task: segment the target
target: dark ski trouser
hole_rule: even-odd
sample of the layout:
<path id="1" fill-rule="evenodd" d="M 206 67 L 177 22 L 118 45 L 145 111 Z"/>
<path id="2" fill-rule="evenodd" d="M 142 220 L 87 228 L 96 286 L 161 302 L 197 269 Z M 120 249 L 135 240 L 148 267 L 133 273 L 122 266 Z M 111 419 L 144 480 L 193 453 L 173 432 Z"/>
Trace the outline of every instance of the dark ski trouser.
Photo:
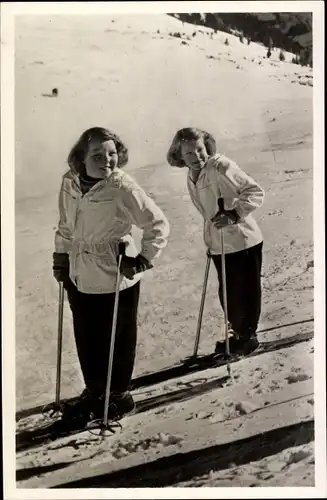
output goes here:
<path id="1" fill-rule="evenodd" d="M 115 293 L 97 294 L 87 294 L 79 291 L 71 281 L 67 287 L 67 293 L 73 317 L 74 333 L 79 360 L 86 387 L 93 393 L 99 396 L 105 392 L 106 386 L 113 314 Z M 140 290 L 140 281 L 133 286 L 120 292 L 113 364 L 111 384 L 111 392 L 123 392 L 128 390 L 131 380 L 134 366 L 137 336 L 137 314 Z"/>
<path id="2" fill-rule="evenodd" d="M 263 242 L 245 250 L 225 255 L 226 279 L 227 297 L 228 319 L 233 329 L 240 337 L 247 338 L 256 332 L 261 312 L 261 280 L 262 252 Z M 218 272 L 219 289 L 218 292 L 221 305 L 223 309 L 222 271 L 221 260 L 221 255 L 216 255 L 211 257 Z"/>

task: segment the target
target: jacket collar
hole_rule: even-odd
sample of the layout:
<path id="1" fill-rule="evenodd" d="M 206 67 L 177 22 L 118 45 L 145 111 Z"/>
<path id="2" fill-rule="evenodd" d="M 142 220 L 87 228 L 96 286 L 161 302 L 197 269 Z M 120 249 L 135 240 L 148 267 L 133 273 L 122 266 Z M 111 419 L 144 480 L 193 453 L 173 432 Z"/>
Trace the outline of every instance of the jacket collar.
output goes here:
<path id="1" fill-rule="evenodd" d="M 99 182 L 98 182 L 92 186 L 88 192 L 93 191 L 95 187 L 98 189 L 117 179 L 120 179 L 122 174 L 121 170 L 117 167 L 110 172 L 109 176 L 104 179 L 99 180 Z M 80 175 L 73 170 L 71 170 L 72 175 L 73 179 L 79 190 L 81 190 Z"/>

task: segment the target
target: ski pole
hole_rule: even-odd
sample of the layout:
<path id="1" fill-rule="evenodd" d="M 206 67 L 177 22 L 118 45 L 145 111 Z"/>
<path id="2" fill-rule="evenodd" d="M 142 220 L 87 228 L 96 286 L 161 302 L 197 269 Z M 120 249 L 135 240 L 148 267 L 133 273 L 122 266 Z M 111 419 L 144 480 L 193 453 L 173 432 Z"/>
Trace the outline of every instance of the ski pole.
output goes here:
<path id="1" fill-rule="evenodd" d="M 63 328 L 63 319 L 64 297 L 64 289 L 63 282 L 59 282 L 59 293 L 58 316 L 58 330 L 57 353 L 57 365 L 56 386 L 55 409 L 60 411 L 60 402 L 61 378 L 62 356 L 62 350 Z"/>
<path id="2" fill-rule="evenodd" d="M 111 336 L 109 355 L 106 388 L 104 408 L 103 425 L 103 430 L 107 429 L 110 394 L 111 383 L 113 362 L 115 340 L 117 323 L 118 313 L 119 298 L 120 280 L 120 271 L 122 258 L 125 252 L 125 244 L 120 242 L 119 246 L 118 265 L 117 270 L 116 285 L 114 306 Z"/>
<path id="3" fill-rule="evenodd" d="M 224 246 L 224 232 L 222 228 L 221 230 L 221 244 L 222 252 L 221 256 L 222 264 L 222 284 L 223 294 L 224 316 L 224 327 L 226 346 L 226 353 L 228 357 L 230 354 L 229 346 L 228 325 L 227 299 L 226 273 L 225 259 Z"/>
<path id="4" fill-rule="evenodd" d="M 224 324 L 225 342 L 226 356 L 228 361 L 230 357 L 230 351 L 228 329 L 228 313 L 227 290 L 226 269 L 225 260 L 224 237 L 224 231 L 222 227 L 220 231 L 221 253 L 222 277 L 223 304 L 224 314 Z M 218 201 L 219 210 L 224 213 L 224 205 L 223 198 L 219 198 Z M 229 361 L 227 367 L 228 374 L 230 377 L 230 366 Z"/>
<path id="5" fill-rule="evenodd" d="M 42 409 L 42 413 L 44 414 L 50 411 L 52 412 L 51 416 L 54 416 L 58 412 L 62 410 L 61 405 L 60 391 L 61 389 L 61 376 L 62 354 L 62 349 L 63 327 L 63 319 L 64 297 L 64 287 L 63 282 L 59 282 L 59 290 L 58 313 L 58 324 L 57 347 L 57 359 L 56 380 L 55 401 L 49 404 L 46 404 Z"/>
<path id="6" fill-rule="evenodd" d="M 191 358 L 189 359 L 193 359 L 197 357 L 198 350 L 200 338 L 201 329 L 203 316 L 204 307 L 206 295 L 207 286 L 210 267 L 211 259 L 211 257 L 209 253 L 207 253 L 207 258 L 205 272 L 202 294 L 199 313 L 195 340 L 193 354 Z"/>

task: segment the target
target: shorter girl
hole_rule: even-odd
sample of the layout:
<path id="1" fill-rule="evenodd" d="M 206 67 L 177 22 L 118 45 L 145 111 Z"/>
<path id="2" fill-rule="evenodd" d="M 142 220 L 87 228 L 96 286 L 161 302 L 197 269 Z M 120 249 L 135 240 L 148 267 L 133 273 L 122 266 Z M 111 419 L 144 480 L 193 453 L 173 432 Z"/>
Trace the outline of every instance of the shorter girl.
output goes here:
<path id="1" fill-rule="evenodd" d="M 64 283 L 73 317 L 74 332 L 78 355 L 86 387 L 76 404 L 66 407 L 62 420 L 70 427 L 86 425 L 90 418 L 101 418 L 103 414 L 117 272 L 117 259 L 120 243 L 126 241 L 137 254 L 131 235 L 132 224 L 143 230 L 140 254 L 135 257 L 127 256 L 122 257 L 119 304 L 111 388 L 109 418 L 116 418 L 134 409 L 134 402 L 129 390 L 134 365 L 137 334 L 137 314 L 142 272 L 153 267 L 151 261 L 158 256 L 167 243 L 169 224 L 163 213 L 130 176 L 120 169 L 128 162 L 128 151 L 120 138 L 107 129 L 95 127 L 84 132 L 72 149 L 68 158 L 69 170 L 63 177 L 59 198 L 60 221 L 55 236 L 55 251 L 53 255 L 53 269 L 56 280 Z"/>
<path id="2" fill-rule="evenodd" d="M 167 157 L 168 162 L 171 166 L 188 167 L 187 185 L 192 202 L 204 218 L 204 240 L 218 273 L 220 302 L 223 306 L 220 230 L 224 230 L 224 244 L 226 272 L 228 317 L 232 330 L 230 341 L 230 352 L 236 354 L 247 354 L 259 346 L 256 334 L 261 310 L 261 291 L 262 237 L 260 230 L 251 213 L 263 203 L 264 191 L 253 179 L 239 168 L 237 164 L 220 153 L 216 154 L 216 144 L 214 138 L 208 133 L 196 128 L 183 128 L 177 132 L 170 147 Z M 217 342 L 215 352 L 220 353 L 225 351 L 225 342 Z M 218 200 L 223 201 L 224 209 L 218 211 Z"/>

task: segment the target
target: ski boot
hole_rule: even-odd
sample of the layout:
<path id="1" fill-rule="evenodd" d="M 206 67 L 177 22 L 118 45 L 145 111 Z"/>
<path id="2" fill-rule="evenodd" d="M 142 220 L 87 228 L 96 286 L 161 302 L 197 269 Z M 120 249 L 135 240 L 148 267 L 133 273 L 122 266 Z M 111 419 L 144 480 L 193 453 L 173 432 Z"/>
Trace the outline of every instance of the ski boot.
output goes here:
<path id="1" fill-rule="evenodd" d="M 108 414 L 108 419 L 114 421 L 118 421 L 126 415 L 132 413 L 135 409 L 135 404 L 132 395 L 128 390 L 124 392 L 114 392 L 110 394 Z M 98 399 L 97 404 L 93 411 L 95 418 L 99 419 L 103 417 L 104 413 L 104 406 L 105 396 L 103 395 Z"/>
<path id="2" fill-rule="evenodd" d="M 230 353 L 234 352 L 236 350 L 236 346 L 239 338 L 236 332 L 234 331 L 230 322 L 228 322 L 228 329 L 229 345 L 229 349 Z M 216 357 L 222 357 L 227 354 L 226 353 L 226 343 L 225 339 L 222 341 L 217 341 L 215 346 L 214 355 Z"/>
<path id="3" fill-rule="evenodd" d="M 259 346 L 259 342 L 256 334 L 252 334 L 251 336 L 247 337 L 243 337 L 237 336 L 234 332 L 229 338 L 229 349 L 231 356 L 245 356 L 255 351 Z M 226 354 L 226 341 L 221 342 L 217 341 L 215 348 L 215 356 L 219 355 L 220 356 Z"/>
<path id="4" fill-rule="evenodd" d="M 116 393 L 112 393 L 111 397 L 111 401 L 113 405 L 115 405 L 117 412 L 121 419 L 125 415 L 133 413 L 135 409 L 135 403 L 131 393 L 128 391 L 124 391 L 126 392 Z"/>
<path id="5" fill-rule="evenodd" d="M 239 339 L 239 337 L 234 333 L 232 333 L 229 337 L 229 350 L 231 355 L 235 354 L 237 350 Z M 214 353 L 216 357 L 217 355 L 222 356 L 226 354 L 227 353 L 226 346 L 226 341 L 224 340 L 225 341 L 220 341 L 216 342 Z"/>
<path id="6" fill-rule="evenodd" d="M 86 428 L 87 424 L 92 420 L 92 411 L 95 404 L 95 398 L 93 394 L 86 388 L 78 398 L 69 403 L 65 403 L 61 419 L 58 422 L 58 426 L 64 430 L 70 431 Z"/>
<path id="7" fill-rule="evenodd" d="M 238 353 L 245 356 L 250 354 L 256 350 L 259 346 L 259 342 L 256 334 L 252 334 L 250 337 L 244 338 L 239 338 L 238 347 Z"/>

